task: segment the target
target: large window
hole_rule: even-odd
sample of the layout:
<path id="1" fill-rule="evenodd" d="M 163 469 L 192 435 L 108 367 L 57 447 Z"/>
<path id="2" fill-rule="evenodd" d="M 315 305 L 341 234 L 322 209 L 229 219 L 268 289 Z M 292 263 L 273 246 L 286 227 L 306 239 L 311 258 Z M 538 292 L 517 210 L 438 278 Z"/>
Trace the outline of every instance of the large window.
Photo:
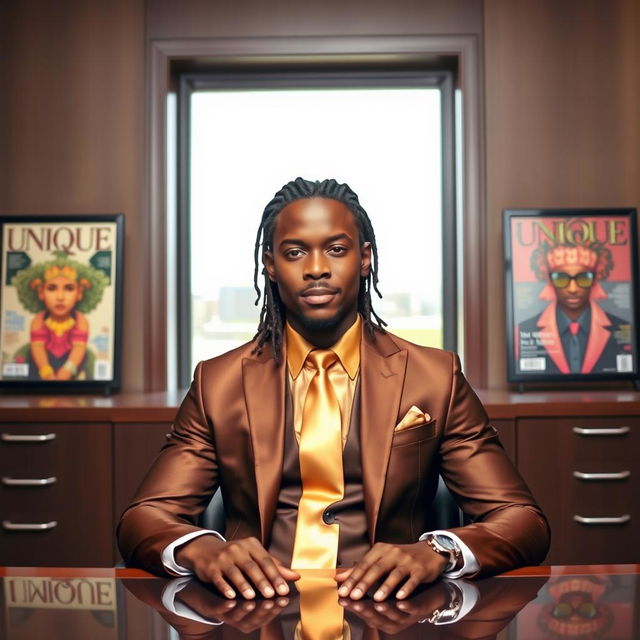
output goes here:
<path id="1" fill-rule="evenodd" d="M 374 306 L 394 333 L 420 344 L 455 349 L 455 289 L 453 173 L 453 106 L 451 77 L 446 74 L 393 74 L 230 77 L 189 74 L 182 77 L 179 105 L 181 143 L 178 163 L 180 168 L 178 221 L 179 241 L 179 383 L 187 384 L 196 362 L 219 354 L 250 339 L 256 331 L 259 310 L 254 304 L 253 257 L 256 232 L 264 206 L 284 183 L 299 176 L 309 179 L 335 178 L 352 186 L 373 222 L 379 248 L 381 300 L 374 296 Z"/>

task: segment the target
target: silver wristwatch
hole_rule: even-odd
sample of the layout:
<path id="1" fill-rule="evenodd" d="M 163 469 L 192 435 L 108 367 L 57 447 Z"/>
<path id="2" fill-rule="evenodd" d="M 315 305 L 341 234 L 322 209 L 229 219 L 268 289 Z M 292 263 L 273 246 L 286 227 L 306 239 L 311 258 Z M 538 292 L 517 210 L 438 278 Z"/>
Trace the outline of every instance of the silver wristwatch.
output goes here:
<path id="1" fill-rule="evenodd" d="M 447 572 L 459 567 L 462 562 L 462 555 L 461 550 L 457 543 L 450 537 L 442 535 L 429 534 L 424 540 L 432 549 L 434 551 L 448 560 L 447 564 L 443 572 Z"/>

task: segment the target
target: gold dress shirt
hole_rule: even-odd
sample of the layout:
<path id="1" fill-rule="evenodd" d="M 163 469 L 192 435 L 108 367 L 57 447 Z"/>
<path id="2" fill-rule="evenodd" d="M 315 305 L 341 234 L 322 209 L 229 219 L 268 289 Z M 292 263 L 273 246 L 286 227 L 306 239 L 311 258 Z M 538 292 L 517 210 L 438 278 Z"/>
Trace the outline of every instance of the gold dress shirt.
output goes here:
<path id="1" fill-rule="evenodd" d="M 362 325 L 359 313 L 356 320 L 335 345 L 329 347 L 339 358 L 327 371 L 340 407 L 342 443 L 344 448 L 349 430 L 351 411 L 360 364 L 360 346 Z M 286 328 L 288 377 L 292 400 L 295 436 L 299 444 L 304 404 L 308 388 L 316 370 L 305 364 L 308 355 L 315 347 L 308 342 L 287 323 Z"/>

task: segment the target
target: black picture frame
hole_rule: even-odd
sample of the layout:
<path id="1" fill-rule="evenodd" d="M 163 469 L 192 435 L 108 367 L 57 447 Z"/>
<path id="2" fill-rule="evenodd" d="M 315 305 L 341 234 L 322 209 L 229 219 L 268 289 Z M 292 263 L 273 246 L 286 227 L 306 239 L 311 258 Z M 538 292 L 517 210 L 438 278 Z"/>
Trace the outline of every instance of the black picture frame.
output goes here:
<path id="1" fill-rule="evenodd" d="M 124 216 L 120 214 L 98 214 L 94 215 L 38 215 L 0 216 L 0 391 L 93 392 L 114 393 L 120 386 L 123 295 Z"/>
<path id="2" fill-rule="evenodd" d="M 508 382 L 537 382 L 627 380 L 638 381 L 638 279 L 637 212 L 634 208 L 546 209 L 507 209 L 503 211 L 505 267 L 505 291 Z"/>

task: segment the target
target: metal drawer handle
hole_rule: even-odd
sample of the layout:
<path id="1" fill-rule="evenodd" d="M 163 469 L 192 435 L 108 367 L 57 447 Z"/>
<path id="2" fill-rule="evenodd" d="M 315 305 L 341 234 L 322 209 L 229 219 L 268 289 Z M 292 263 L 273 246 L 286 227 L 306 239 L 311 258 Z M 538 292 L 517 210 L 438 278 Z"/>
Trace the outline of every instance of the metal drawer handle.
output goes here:
<path id="1" fill-rule="evenodd" d="M 2 483 L 7 486 L 43 486 L 50 485 L 56 482 L 57 478 L 54 476 L 46 478 L 22 478 L 2 477 Z"/>
<path id="2" fill-rule="evenodd" d="M 54 440 L 56 437 L 56 433 L 52 433 L 37 435 L 28 435 L 18 434 L 2 433 L 1 436 L 2 441 L 7 442 L 44 442 Z"/>
<path id="3" fill-rule="evenodd" d="M 573 476 L 581 480 L 588 480 L 586 481 L 595 480 L 595 481 L 602 480 L 622 480 L 628 478 L 631 474 L 629 470 L 619 471 L 621 472 L 599 473 L 573 471 Z"/>
<path id="4" fill-rule="evenodd" d="M 572 428 L 573 432 L 579 435 L 590 436 L 611 436 L 626 435 L 630 431 L 630 427 L 626 426 L 621 427 L 605 428 L 592 428 L 574 427 Z"/>
<path id="5" fill-rule="evenodd" d="M 14 531 L 43 531 L 52 529 L 57 526 L 57 521 L 52 521 L 44 523 L 16 523 L 6 520 L 2 521 L 2 526 L 5 530 Z"/>
<path id="6" fill-rule="evenodd" d="M 589 525 L 612 524 L 623 524 L 627 523 L 631 520 L 631 516 L 628 513 L 619 517 L 585 517 L 577 515 L 573 515 L 573 519 L 581 524 Z"/>

